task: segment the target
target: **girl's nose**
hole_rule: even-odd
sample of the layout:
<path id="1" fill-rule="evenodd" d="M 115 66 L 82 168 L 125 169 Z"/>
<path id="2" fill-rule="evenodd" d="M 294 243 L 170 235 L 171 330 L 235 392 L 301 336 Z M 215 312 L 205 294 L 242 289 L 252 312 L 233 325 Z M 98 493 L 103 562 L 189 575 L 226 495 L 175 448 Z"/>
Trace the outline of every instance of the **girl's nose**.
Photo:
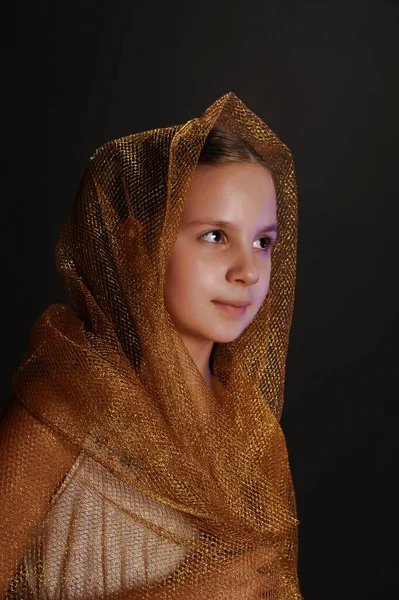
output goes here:
<path id="1" fill-rule="evenodd" d="M 256 265 L 253 253 L 242 252 L 237 255 L 227 271 L 226 278 L 230 283 L 240 283 L 246 286 L 248 285 L 252 285 L 258 282 L 259 278 L 259 271 Z"/>

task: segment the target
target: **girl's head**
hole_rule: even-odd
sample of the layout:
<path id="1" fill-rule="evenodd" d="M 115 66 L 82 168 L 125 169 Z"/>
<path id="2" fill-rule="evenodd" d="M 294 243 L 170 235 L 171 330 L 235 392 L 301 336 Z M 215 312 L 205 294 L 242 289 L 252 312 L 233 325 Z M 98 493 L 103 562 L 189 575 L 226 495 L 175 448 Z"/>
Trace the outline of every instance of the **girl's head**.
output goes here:
<path id="1" fill-rule="evenodd" d="M 164 287 L 165 305 L 177 330 L 187 345 L 200 344 L 211 347 L 214 342 L 225 343 L 235 340 L 255 317 L 268 291 L 271 269 L 271 250 L 277 237 L 277 216 L 275 187 L 272 176 L 264 160 L 246 141 L 226 130 L 213 128 L 208 136 L 202 150 L 185 205 L 176 241 L 170 257 Z"/>
<path id="2" fill-rule="evenodd" d="M 198 377 L 198 373 L 179 342 L 183 343 L 203 375 L 207 358 L 214 347 L 211 364 L 215 378 L 234 387 L 241 371 L 263 386 L 262 392 L 277 411 L 283 396 L 269 392 L 278 389 L 287 349 L 294 297 L 296 253 L 297 207 L 294 167 L 290 152 L 267 125 L 253 113 L 231 92 L 215 101 L 201 116 L 184 124 L 142 132 L 108 142 L 97 151 L 90 161 L 79 189 L 73 208 L 57 245 L 57 263 L 71 297 L 75 311 L 85 323 L 85 335 L 104 339 L 116 349 L 120 347 L 139 373 L 154 367 L 154 377 L 169 377 L 172 364 Z M 271 254 L 276 236 L 276 220 L 280 234 Z M 247 304 L 235 309 L 227 305 Z"/>

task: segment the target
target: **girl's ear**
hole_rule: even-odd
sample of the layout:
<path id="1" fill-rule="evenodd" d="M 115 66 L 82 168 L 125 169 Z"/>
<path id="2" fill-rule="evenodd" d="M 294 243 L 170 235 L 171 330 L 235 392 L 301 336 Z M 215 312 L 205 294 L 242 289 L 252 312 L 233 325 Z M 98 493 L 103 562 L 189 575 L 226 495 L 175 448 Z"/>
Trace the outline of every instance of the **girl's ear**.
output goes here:
<path id="1" fill-rule="evenodd" d="M 132 215 L 123 220 L 120 224 L 119 229 L 121 238 L 126 238 L 132 241 L 138 236 L 142 235 L 144 229 L 142 224 L 136 219 Z"/>
<path id="2" fill-rule="evenodd" d="M 122 254 L 127 260 L 127 264 L 134 268 L 135 274 L 144 274 L 148 268 L 148 254 L 144 239 L 144 227 L 141 222 L 136 219 L 132 216 L 129 216 L 122 221 L 119 226 L 119 244 Z"/>

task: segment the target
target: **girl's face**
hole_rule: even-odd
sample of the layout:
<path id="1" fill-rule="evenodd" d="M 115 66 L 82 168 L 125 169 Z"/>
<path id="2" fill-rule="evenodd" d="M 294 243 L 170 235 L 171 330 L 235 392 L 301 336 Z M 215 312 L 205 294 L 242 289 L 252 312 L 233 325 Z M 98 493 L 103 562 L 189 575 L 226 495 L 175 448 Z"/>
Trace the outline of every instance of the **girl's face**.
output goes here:
<path id="1" fill-rule="evenodd" d="M 165 305 L 178 332 L 186 343 L 225 343 L 236 339 L 255 317 L 268 291 L 271 269 L 271 249 L 277 237 L 276 195 L 272 177 L 262 165 L 249 163 L 233 163 L 215 166 L 200 165 L 195 173 L 183 213 L 178 236 L 169 260 L 164 287 Z"/>

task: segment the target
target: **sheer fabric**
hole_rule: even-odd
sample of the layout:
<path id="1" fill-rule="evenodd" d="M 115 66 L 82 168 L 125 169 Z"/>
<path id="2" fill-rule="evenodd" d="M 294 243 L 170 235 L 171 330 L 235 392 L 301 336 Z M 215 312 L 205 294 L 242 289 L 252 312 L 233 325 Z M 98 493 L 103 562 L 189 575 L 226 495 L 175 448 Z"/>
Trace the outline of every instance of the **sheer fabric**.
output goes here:
<path id="1" fill-rule="evenodd" d="M 71 304 L 50 306 L 35 326 L 24 359 L 13 380 L 14 400 L 50 439 L 73 447 L 78 455 L 33 527 L 29 543 L 17 562 L 7 598 L 61 599 L 116 598 L 120 592 L 132 593 L 131 598 L 189 598 L 190 590 L 195 590 L 195 598 L 233 598 L 232 564 L 243 581 L 263 577 L 263 596 L 275 600 L 301 599 L 297 577 L 297 524 L 294 495 L 284 437 L 279 423 L 284 395 L 285 365 L 294 298 L 297 222 L 296 184 L 291 153 L 270 129 L 231 92 L 216 100 L 201 116 L 180 125 L 144 132 L 108 142 L 90 159 L 72 209 L 57 245 L 57 266 L 70 295 Z M 276 184 L 279 237 L 272 254 L 272 274 L 268 295 L 252 324 L 232 343 L 217 346 L 212 364 L 217 389 L 211 392 L 183 344 L 163 304 L 163 285 L 168 258 L 175 241 L 184 204 L 202 147 L 211 128 L 217 125 L 231 130 L 249 142 L 266 161 Z M 0 481 L 0 492 L 13 498 L 16 506 L 26 504 L 26 488 L 35 499 L 35 482 L 27 482 L 21 498 L 18 474 L 32 457 L 19 450 Z M 12 419 L 6 422 L 3 439 L 13 434 Z M 261 568 L 250 557 L 259 548 Z M 17 526 L 8 547 L 16 548 Z"/>

